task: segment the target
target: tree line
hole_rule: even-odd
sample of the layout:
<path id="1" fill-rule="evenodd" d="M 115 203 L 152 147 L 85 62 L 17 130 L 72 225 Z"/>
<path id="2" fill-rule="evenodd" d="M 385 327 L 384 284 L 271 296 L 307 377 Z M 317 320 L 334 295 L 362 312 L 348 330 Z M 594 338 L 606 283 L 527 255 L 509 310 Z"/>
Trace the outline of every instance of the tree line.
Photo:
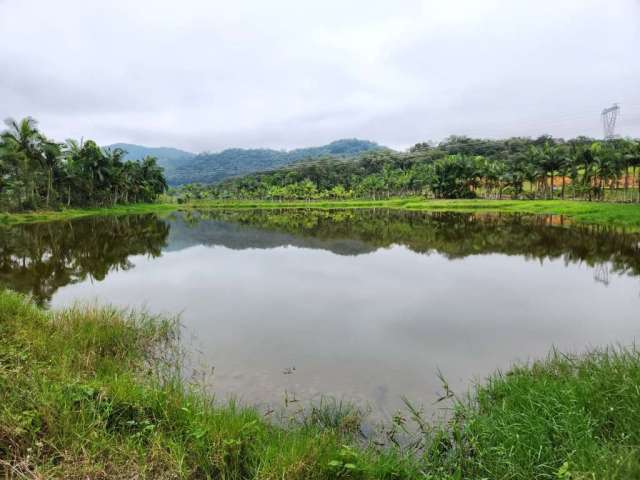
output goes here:
<path id="1" fill-rule="evenodd" d="M 141 161 L 124 161 L 126 151 L 120 148 L 104 149 L 91 140 L 83 141 L 70 140 L 60 143 L 50 139 L 39 130 L 35 119 L 28 117 L 18 121 L 11 119 L 5 121 L 6 129 L 0 133 L 0 209 L 7 211 L 31 210 L 44 208 L 100 206 L 153 201 L 168 188 L 162 169 L 154 157 L 147 156 Z"/>
<path id="2" fill-rule="evenodd" d="M 593 200 L 640 201 L 640 141 L 633 139 L 617 139 L 602 141 L 581 137 L 568 140 L 544 136 L 534 139 L 521 137 L 498 140 L 452 136 L 439 144 L 419 143 L 404 153 L 386 149 L 367 153 L 350 159 L 323 158 L 275 170 L 238 177 L 211 186 L 187 185 L 173 192 L 182 200 L 194 198 L 292 200 L 368 198 L 375 199 L 406 195 L 422 195 L 432 198 L 528 198 L 532 199 L 579 198 Z"/>

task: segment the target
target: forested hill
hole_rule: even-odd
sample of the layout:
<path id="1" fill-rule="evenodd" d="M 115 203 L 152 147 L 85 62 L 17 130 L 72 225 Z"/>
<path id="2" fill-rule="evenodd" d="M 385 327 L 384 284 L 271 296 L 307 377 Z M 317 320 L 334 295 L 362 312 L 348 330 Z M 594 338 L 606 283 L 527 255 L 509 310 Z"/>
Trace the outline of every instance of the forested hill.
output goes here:
<path id="1" fill-rule="evenodd" d="M 178 185 L 190 183 L 215 183 L 230 177 L 256 172 L 271 170 L 289 164 L 309 159 L 323 157 L 345 157 L 383 148 L 376 143 L 364 140 L 352 139 L 342 139 L 323 146 L 297 149 L 288 151 L 268 149 L 228 149 L 218 153 L 202 153 L 186 161 L 175 164 L 175 168 L 167 171 L 167 177 L 170 185 Z"/>
<path id="2" fill-rule="evenodd" d="M 149 147 L 125 143 L 115 143 L 104 148 L 111 149 L 121 148 L 127 152 L 126 160 L 140 160 L 149 155 L 157 158 L 159 163 L 165 170 L 165 175 L 169 184 L 174 186 L 190 183 L 201 183 L 206 184 L 215 183 L 230 177 L 274 169 L 288 164 L 310 159 L 325 157 L 337 158 L 357 155 L 364 152 L 376 150 L 383 148 L 376 143 L 364 140 L 352 139 L 342 139 L 323 146 L 295 149 L 291 151 L 267 149 L 249 149 L 237 148 L 227 149 L 217 153 L 206 152 L 197 154 L 169 147 Z"/>
<path id="3" fill-rule="evenodd" d="M 282 200 L 347 199 L 355 198 L 378 199 L 393 196 L 424 196 L 438 198 L 565 198 L 630 202 L 640 202 L 640 139 L 620 138 L 603 141 L 582 137 L 566 139 L 543 136 L 536 138 L 487 139 L 452 136 L 437 144 L 421 142 L 404 153 L 387 149 L 364 153 L 347 161 L 335 158 L 296 162 L 291 166 L 245 175 L 205 187 L 194 185 L 185 186 L 176 193 L 184 200 L 195 198 Z"/>
<path id="4" fill-rule="evenodd" d="M 165 168 L 175 166 L 181 162 L 186 161 L 196 156 L 196 154 L 191 152 L 169 147 L 149 147 L 140 145 L 125 143 L 115 143 L 104 148 L 113 149 L 119 148 L 127 152 L 125 156 L 125 160 L 141 160 L 147 156 L 152 156 L 157 158 L 159 164 Z"/>

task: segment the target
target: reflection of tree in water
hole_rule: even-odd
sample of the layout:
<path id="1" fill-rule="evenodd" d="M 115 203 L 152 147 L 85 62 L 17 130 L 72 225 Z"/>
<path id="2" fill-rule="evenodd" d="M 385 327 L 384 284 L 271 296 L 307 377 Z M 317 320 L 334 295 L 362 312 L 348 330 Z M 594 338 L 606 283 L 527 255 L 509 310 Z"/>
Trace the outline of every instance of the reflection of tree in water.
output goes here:
<path id="1" fill-rule="evenodd" d="M 462 258 L 471 255 L 497 253 L 522 256 L 537 261 L 562 258 L 567 263 L 583 263 L 594 269 L 594 279 L 607 283 L 610 272 L 640 275 L 640 235 L 621 232 L 604 226 L 562 225 L 562 217 L 451 213 L 430 213 L 379 209 L 373 210 L 248 210 L 196 212 L 178 215 L 179 219 L 172 223 L 183 244 L 194 229 L 179 229 L 182 222 L 193 225 L 212 219 L 211 229 L 201 229 L 193 240 L 197 243 L 223 245 L 233 248 L 268 248 L 291 244 L 306 248 L 321 248 L 345 255 L 355 255 L 398 244 L 418 253 L 437 252 L 451 259 Z M 0 285 L 33 295 L 38 302 L 46 304 L 59 287 L 90 278 L 101 280 L 111 271 L 132 268 L 128 256 L 143 254 L 157 257 L 168 244 L 170 225 L 152 214 L 115 217 L 98 217 L 62 222 L 43 223 L 0 228 Z M 224 224 L 238 227 L 220 230 Z M 288 234 L 284 236 L 273 235 L 273 231 Z"/>
<path id="2" fill-rule="evenodd" d="M 0 285 L 31 295 L 41 304 L 48 302 L 57 289 L 65 285 L 91 278 L 102 280 L 111 270 L 125 270 L 132 267 L 128 259 L 130 255 L 146 254 L 154 257 L 159 256 L 168 236 L 170 226 L 153 215 L 117 216 L 119 217 L 96 217 L 63 222 L 54 222 L 23 225 L 0 229 Z"/>
<path id="3" fill-rule="evenodd" d="M 598 225 L 570 225 L 560 216 L 540 216 L 508 214 L 480 214 L 440 212 L 432 213 L 382 209 L 359 210 L 246 210 L 198 212 L 189 215 L 188 221 L 221 220 L 248 226 L 280 231 L 301 236 L 325 239 L 356 239 L 376 248 L 383 248 L 396 244 L 403 245 L 417 253 L 437 252 L 450 259 L 461 258 L 471 255 L 496 253 L 522 256 L 540 261 L 562 258 L 566 264 L 583 263 L 594 269 L 606 264 L 606 274 L 603 278 L 608 281 L 609 272 L 640 275 L 640 235 L 627 233 L 610 227 Z"/>

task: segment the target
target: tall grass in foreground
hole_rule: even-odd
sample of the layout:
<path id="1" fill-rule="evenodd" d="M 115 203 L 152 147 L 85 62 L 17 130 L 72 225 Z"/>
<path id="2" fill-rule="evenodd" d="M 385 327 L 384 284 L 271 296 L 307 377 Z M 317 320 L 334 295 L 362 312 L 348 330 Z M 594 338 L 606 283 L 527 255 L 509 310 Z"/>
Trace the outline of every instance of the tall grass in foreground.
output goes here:
<path id="1" fill-rule="evenodd" d="M 214 405 L 208 396 L 184 386 L 178 368 L 173 368 L 160 353 L 170 350 L 178 330 L 174 322 L 141 314 L 130 314 L 110 308 L 75 308 L 51 313 L 39 309 L 18 294 L 5 291 L 0 293 L 0 462 L 15 477 L 38 478 L 177 478 L 266 479 L 385 478 L 420 478 L 419 466 L 399 452 L 376 452 L 371 449 L 355 449 L 348 446 L 354 435 L 354 426 L 340 420 L 340 415 L 330 417 L 319 411 L 312 416 L 287 428 L 271 425 L 255 410 L 234 404 Z"/>
<path id="2" fill-rule="evenodd" d="M 82 307 L 56 312 L 42 311 L 18 294 L 0 291 L 0 471 L 16 478 L 208 478 L 231 479 L 419 479 L 640 478 L 640 355 L 636 349 L 605 350 L 574 358 L 554 353 L 547 360 L 491 377 L 470 399 L 457 401 L 450 421 L 440 426 L 424 423 L 419 410 L 410 406 L 409 415 L 397 416 L 397 426 L 413 420 L 418 428 L 406 429 L 416 437 L 409 443 L 383 446 L 359 440 L 359 413 L 348 405 L 328 402 L 310 407 L 306 416 L 279 426 L 266 421 L 256 410 L 235 404 L 214 405 L 208 396 L 183 384 L 174 350 L 178 325 L 169 320 L 104 308 Z"/>
<path id="3" fill-rule="evenodd" d="M 628 349 L 612 348 L 572 356 L 553 351 L 546 360 L 514 368 L 505 374 L 497 373 L 477 388 L 469 400 L 457 402 L 453 417 L 447 427 L 438 429 L 427 448 L 426 457 L 429 464 L 439 471 L 460 472 L 461 478 L 497 478 L 520 479 L 543 478 L 584 479 L 640 479 L 640 352 L 633 347 Z"/>

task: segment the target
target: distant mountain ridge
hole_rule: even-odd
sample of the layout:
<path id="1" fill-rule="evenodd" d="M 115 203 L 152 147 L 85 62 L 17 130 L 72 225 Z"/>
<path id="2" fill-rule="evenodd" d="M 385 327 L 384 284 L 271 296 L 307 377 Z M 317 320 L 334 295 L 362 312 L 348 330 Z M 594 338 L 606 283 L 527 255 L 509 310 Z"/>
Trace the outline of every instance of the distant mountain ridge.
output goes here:
<path id="1" fill-rule="evenodd" d="M 196 154 L 173 148 L 165 147 L 146 147 L 134 144 L 118 143 L 109 145 L 108 148 L 122 148 L 128 152 L 126 158 L 137 160 L 147 155 L 157 156 L 160 165 L 164 167 L 168 183 L 173 186 L 190 183 L 216 183 L 230 177 L 274 169 L 293 163 L 321 157 L 344 157 L 355 156 L 365 152 L 385 148 L 372 141 L 353 139 L 341 139 L 322 146 L 302 148 L 292 150 L 254 149 L 232 148 L 216 153 L 207 152 Z"/>
<path id="2" fill-rule="evenodd" d="M 216 183 L 230 177 L 274 169 L 300 161 L 322 157 L 341 157 L 354 156 L 364 152 L 384 148 L 375 143 L 366 140 L 350 139 L 342 139 L 323 146 L 303 148 L 286 151 L 270 149 L 244 149 L 238 148 L 228 149 L 218 153 L 202 153 L 176 167 L 171 173 L 169 180 L 170 184 L 177 185 L 191 183 Z"/>

